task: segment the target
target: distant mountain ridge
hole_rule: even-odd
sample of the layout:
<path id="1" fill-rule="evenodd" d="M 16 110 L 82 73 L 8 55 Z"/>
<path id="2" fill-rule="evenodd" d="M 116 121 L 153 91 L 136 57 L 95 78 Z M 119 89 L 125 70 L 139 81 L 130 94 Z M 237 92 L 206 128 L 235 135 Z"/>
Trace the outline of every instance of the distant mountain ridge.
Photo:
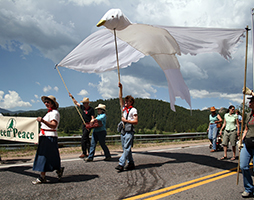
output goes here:
<path id="1" fill-rule="evenodd" d="M 8 113 L 11 114 L 19 113 L 28 112 L 26 111 L 21 111 L 23 110 L 15 111 L 11 111 L 4 109 L 0 108 L 0 113 L 4 114 Z"/>
<path id="2" fill-rule="evenodd" d="M 0 107 L 0 113 L 4 114 L 7 113 L 13 113 L 13 112 L 5 109 L 1 109 Z"/>

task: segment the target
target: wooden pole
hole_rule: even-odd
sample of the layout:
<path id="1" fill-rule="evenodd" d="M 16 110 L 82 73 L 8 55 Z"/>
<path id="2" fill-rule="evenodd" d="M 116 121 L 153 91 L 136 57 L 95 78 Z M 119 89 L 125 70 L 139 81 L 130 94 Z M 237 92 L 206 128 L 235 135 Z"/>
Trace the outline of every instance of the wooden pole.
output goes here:
<path id="1" fill-rule="evenodd" d="M 59 70 L 57 65 L 56 64 L 56 68 L 63 83 L 68 93 L 70 93 L 65 83 L 65 81 L 64 81 L 62 76 Z M 74 101 L 72 98 L 72 100 L 78 113 L 81 118 L 81 119 L 83 122 L 85 126 L 85 122 L 82 116 L 82 115 L 77 107 L 77 106 Z"/>
<path id="2" fill-rule="evenodd" d="M 118 77 L 118 81 L 120 84 L 120 69 L 119 65 L 118 50 L 117 46 L 116 31 L 114 27 L 114 37 L 115 43 L 116 57 L 117 63 Z M 121 111 L 121 118 L 123 115 L 123 103 L 124 102 L 120 101 Z M 121 95 L 122 97 L 122 92 L 120 88 L 119 87 L 120 92 L 119 92 Z"/>
<path id="3" fill-rule="evenodd" d="M 247 89 L 246 88 L 246 82 L 247 66 L 247 61 L 248 45 L 248 32 L 250 29 L 249 30 L 247 25 L 246 30 L 246 47 L 245 64 L 244 81 L 244 91 Z M 244 127 L 243 128 L 244 124 L 243 122 L 244 122 L 245 106 L 245 92 L 244 92 L 243 96 L 243 106 L 242 115 L 241 130 L 239 140 L 239 145 L 242 145 L 242 135 Z M 239 179 L 240 163 L 240 154 L 241 148 L 239 148 L 239 154 L 237 170 L 237 184 L 238 186 Z"/>

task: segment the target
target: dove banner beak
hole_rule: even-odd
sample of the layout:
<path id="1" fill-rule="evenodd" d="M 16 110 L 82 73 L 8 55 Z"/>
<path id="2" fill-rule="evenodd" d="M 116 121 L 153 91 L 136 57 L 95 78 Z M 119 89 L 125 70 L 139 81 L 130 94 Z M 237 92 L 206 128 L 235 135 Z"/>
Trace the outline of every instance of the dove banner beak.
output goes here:
<path id="1" fill-rule="evenodd" d="M 101 20 L 97 23 L 97 27 L 99 27 L 105 24 L 106 20 Z"/>

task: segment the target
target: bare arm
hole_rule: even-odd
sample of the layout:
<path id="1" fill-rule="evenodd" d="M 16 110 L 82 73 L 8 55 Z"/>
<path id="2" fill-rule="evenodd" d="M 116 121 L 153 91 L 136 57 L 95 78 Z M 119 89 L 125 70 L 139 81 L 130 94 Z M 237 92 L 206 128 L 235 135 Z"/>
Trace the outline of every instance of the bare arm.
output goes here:
<path id="1" fill-rule="evenodd" d="M 119 81 L 118 85 L 119 89 L 119 101 L 121 108 L 122 111 L 123 109 L 123 104 L 124 104 L 122 96 L 122 85 Z"/>
<path id="2" fill-rule="evenodd" d="M 226 124 L 226 120 L 224 118 L 224 122 L 220 130 L 220 135 L 222 135 L 222 130 L 225 128 Z"/>
<path id="3" fill-rule="evenodd" d="M 240 130 L 238 129 L 240 128 L 239 124 L 239 120 L 237 119 L 236 118 L 237 128 L 237 136 L 239 137 Z"/>
<path id="4" fill-rule="evenodd" d="M 75 105 L 77 105 L 79 107 L 82 105 L 80 104 L 79 104 L 71 94 L 70 92 L 69 95 L 72 99 Z"/>
<path id="5" fill-rule="evenodd" d="M 126 118 L 122 117 L 122 120 L 123 122 L 135 125 L 138 124 L 138 116 L 136 113 L 134 116 L 134 120 L 127 120 Z"/>
<path id="6" fill-rule="evenodd" d="M 92 114 L 91 119 L 90 123 L 91 122 L 94 122 L 96 120 Z"/>
<path id="7" fill-rule="evenodd" d="M 39 122 L 43 123 L 49 127 L 53 129 L 55 129 L 57 127 L 58 123 L 56 120 L 53 120 L 49 122 L 44 120 L 42 117 L 38 117 L 37 120 Z"/>
<path id="8" fill-rule="evenodd" d="M 248 129 L 247 125 L 245 125 L 245 128 L 242 136 L 242 140 L 240 141 L 243 141 L 246 136 Z"/>
<path id="9" fill-rule="evenodd" d="M 219 123 L 223 121 L 220 115 L 218 113 L 217 115 L 217 118 L 220 120 L 216 122 Z"/>

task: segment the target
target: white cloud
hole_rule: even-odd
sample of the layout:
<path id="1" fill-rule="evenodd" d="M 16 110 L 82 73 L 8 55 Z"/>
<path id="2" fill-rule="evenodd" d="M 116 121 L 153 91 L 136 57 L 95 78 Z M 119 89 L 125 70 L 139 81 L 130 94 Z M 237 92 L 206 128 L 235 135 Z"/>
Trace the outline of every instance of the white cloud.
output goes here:
<path id="1" fill-rule="evenodd" d="M 89 93 L 84 89 L 82 89 L 78 94 L 78 95 L 83 96 L 87 96 Z"/>
<path id="2" fill-rule="evenodd" d="M 4 99 L 3 98 L 4 92 L 2 91 L 0 91 L 0 101 Z"/>
<path id="3" fill-rule="evenodd" d="M 218 92 L 210 92 L 206 90 L 190 90 L 191 97 L 195 99 L 200 98 L 200 99 L 207 98 L 217 98 L 222 99 L 220 98 L 227 99 L 230 101 L 237 102 L 235 103 L 241 104 L 243 101 L 243 94 L 239 93 L 235 94 L 222 93 Z"/>
<path id="4" fill-rule="evenodd" d="M 208 0 L 204 1 L 196 0 L 183 0 L 179 1 L 171 0 L 159 0 L 155 1 L 151 0 L 141 0 L 136 6 L 136 11 L 135 15 L 136 20 L 142 23 L 177 26 L 189 26 L 212 27 L 231 27 L 236 28 L 244 22 L 244 15 L 247 15 L 248 11 L 247 8 L 251 9 L 253 6 L 253 1 L 247 1 L 249 2 L 242 1 L 222 0 Z M 249 7 L 246 5 L 248 3 Z"/>
<path id="5" fill-rule="evenodd" d="M 153 88 L 151 84 L 147 83 L 142 79 L 128 75 L 121 75 L 121 82 L 123 86 L 123 95 L 125 96 L 129 94 L 130 94 L 135 97 L 147 98 L 151 98 L 151 94 L 156 94 L 157 90 Z M 117 74 L 117 73 L 113 71 L 111 72 L 104 73 L 100 75 L 101 79 L 97 88 L 102 97 L 106 99 L 118 97 L 118 91 L 119 93 Z"/>
<path id="6" fill-rule="evenodd" d="M 203 107 L 201 110 L 201 111 L 206 110 L 209 108 L 207 107 Z"/>
<path id="7" fill-rule="evenodd" d="M 35 94 L 35 96 L 34 94 L 35 99 L 36 100 L 32 99 L 31 100 L 32 103 L 36 103 L 40 102 L 40 100 L 39 96 Z"/>
<path id="8" fill-rule="evenodd" d="M 49 86 L 45 86 L 43 89 L 44 92 L 47 93 L 53 90 L 57 92 L 58 92 L 59 89 L 56 85 L 53 89 L 52 87 L 48 85 Z"/>
<path id="9" fill-rule="evenodd" d="M 21 46 L 20 44 L 20 49 L 22 50 L 24 55 L 28 55 L 31 51 L 32 53 L 32 49 L 30 45 L 26 44 L 22 44 Z"/>
<path id="10" fill-rule="evenodd" d="M 32 52 L 31 44 L 37 48 L 43 53 L 45 57 L 55 60 L 57 55 L 62 51 L 66 52 L 66 46 L 79 42 L 73 29 L 73 23 L 70 23 L 70 19 L 64 23 L 62 20 L 57 21 L 55 16 L 54 9 L 58 9 L 59 3 L 46 0 L 42 2 L 29 0 L 25 1 L 1 1 L 0 16 L 0 26 L 2 27 L 0 37 L 0 45 L 7 50 L 14 51 L 17 46 L 23 51 L 23 56 L 27 55 Z"/>
<path id="11" fill-rule="evenodd" d="M 97 87 L 97 85 L 90 82 L 89 81 L 88 86 L 94 87 Z"/>
<path id="12" fill-rule="evenodd" d="M 57 93 L 59 89 L 57 86 L 56 87 L 55 85 L 54 89 Z"/>
<path id="13" fill-rule="evenodd" d="M 108 4 L 109 4 L 109 1 L 107 0 L 69 0 L 69 2 L 73 2 L 75 4 L 79 6 L 87 6 L 93 4 L 94 4 L 98 5 L 103 3 Z"/>
<path id="14" fill-rule="evenodd" d="M 182 71 L 183 76 L 190 77 L 193 79 L 207 79 L 208 77 L 206 70 L 203 69 L 199 67 L 194 63 L 192 62 L 184 61 L 182 64 L 181 73 Z"/>
<path id="15" fill-rule="evenodd" d="M 32 105 L 28 102 L 24 102 L 16 91 L 12 91 L 8 90 L 9 94 L 4 95 L 4 92 L 2 91 L 0 91 L 0 107 L 6 109 L 10 109 L 18 107 L 31 107 Z"/>
<path id="16" fill-rule="evenodd" d="M 46 93 L 50 91 L 51 89 L 52 91 L 52 87 L 48 85 L 49 86 L 45 86 L 43 89 L 44 92 Z"/>

